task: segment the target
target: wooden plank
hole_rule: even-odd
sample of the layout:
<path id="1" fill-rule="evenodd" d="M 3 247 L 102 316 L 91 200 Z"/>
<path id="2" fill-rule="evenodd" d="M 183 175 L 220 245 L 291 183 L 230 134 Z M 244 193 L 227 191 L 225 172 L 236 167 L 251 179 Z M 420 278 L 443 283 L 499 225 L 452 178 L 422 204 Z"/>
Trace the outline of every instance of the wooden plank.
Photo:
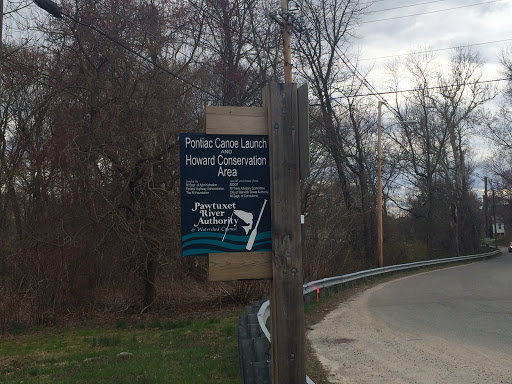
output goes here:
<path id="1" fill-rule="evenodd" d="M 236 252 L 232 253 L 209 253 L 209 270 L 208 277 L 209 281 L 226 281 L 252 279 L 272 279 L 272 263 L 271 252 Z M 205 111 L 206 119 L 206 134 L 231 134 L 238 135 L 243 134 L 268 135 L 267 116 L 266 109 L 262 107 L 207 106 Z"/>
<path id="2" fill-rule="evenodd" d="M 262 107 L 235 107 L 213 106 L 207 106 L 205 111 L 206 117 L 206 134 L 243 134 L 264 135 L 268 134 L 268 129 L 266 119 L 266 110 Z"/>
<path id="3" fill-rule="evenodd" d="M 271 187 L 273 270 L 273 276 L 271 296 L 272 350 L 272 383 L 304 383 L 306 376 L 305 370 L 304 341 L 305 336 L 302 288 L 303 280 L 300 214 L 299 148 L 298 137 L 297 90 L 296 84 L 271 84 L 265 88 L 266 93 L 264 99 L 268 108 Z"/>
<path id="4" fill-rule="evenodd" d="M 209 264 L 208 281 L 226 281 L 252 279 L 272 279 L 272 252 L 234 252 L 232 253 L 213 253 L 209 254 Z"/>

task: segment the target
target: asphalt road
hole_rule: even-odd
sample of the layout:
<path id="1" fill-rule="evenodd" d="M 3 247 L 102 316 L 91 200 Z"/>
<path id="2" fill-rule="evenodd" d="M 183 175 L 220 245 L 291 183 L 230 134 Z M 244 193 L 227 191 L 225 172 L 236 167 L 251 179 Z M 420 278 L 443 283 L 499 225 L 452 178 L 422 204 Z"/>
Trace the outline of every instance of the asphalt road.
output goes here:
<path id="1" fill-rule="evenodd" d="M 441 337 L 460 344 L 482 347 L 511 355 L 512 365 L 512 253 L 505 253 L 500 257 L 467 265 L 453 267 L 414 276 L 392 282 L 370 296 L 368 304 L 371 312 L 391 327 L 400 330 Z"/>
<path id="2" fill-rule="evenodd" d="M 307 335 L 321 363 L 329 370 L 331 383 L 351 384 L 512 384 L 512 254 L 506 253 L 499 257 L 490 260 L 417 274 L 380 284 L 362 292 L 351 299 L 341 303 L 320 322 L 309 329 Z"/>

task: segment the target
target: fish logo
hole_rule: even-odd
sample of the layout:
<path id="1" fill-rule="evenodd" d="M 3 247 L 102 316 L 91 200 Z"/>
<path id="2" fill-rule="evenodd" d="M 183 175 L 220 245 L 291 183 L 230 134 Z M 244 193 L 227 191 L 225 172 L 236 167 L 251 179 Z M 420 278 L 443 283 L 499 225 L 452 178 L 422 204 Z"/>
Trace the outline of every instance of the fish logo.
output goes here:
<path id="1" fill-rule="evenodd" d="M 263 213 L 267 202 L 265 198 L 257 220 L 253 228 L 253 220 L 254 216 L 251 212 L 235 209 L 228 220 L 228 224 L 226 227 L 224 235 L 222 241 L 224 241 L 226 235 L 230 224 L 233 222 L 233 214 L 235 215 L 245 223 L 242 227 L 244 229 L 246 236 L 250 231 L 250 235 L 246 246 L 246 250 L 251 250 L 254 244 L 255 239 L 258 232 L 258 227 Z"/>
<path id="2" fill-rule="evenodd" d="M 248 225 L 242 226 L 242 227 L 245 231 L 246 236 L 248 234 L 252 227 L 253 221 L 253 215 L 252 213 L 241 210 L 234 210 L 234 214 L 238 217 L 245 223 Z"/>

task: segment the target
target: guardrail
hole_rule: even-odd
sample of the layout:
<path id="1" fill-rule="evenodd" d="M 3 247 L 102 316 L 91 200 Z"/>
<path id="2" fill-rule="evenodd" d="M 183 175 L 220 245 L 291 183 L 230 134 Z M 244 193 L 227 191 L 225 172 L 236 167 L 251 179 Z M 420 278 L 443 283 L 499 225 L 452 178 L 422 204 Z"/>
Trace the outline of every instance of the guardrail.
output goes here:
<path id="1" fill-rule="evenodd" d="M 270 372 L 270 346 L 271 336 L 266 324 L 270 316 L 269 300 L 261 301 L 250 307 L 246 307 L 246 314 L 240 316 L 238 331 L 239 335 L 239 351 L 241 375 L 245 384 L 260 383 L 271 383 Z M 303 295 L 308 303 L 311 291 L 319 293 L 322 288 L 325 295 L 329 295 L 329 288 L 334 288 L 337 293 L 339 285 L 352 284 L 358 281 L 399 271 L 414 269 L 428 266 L 474 260 L 485 259 L 502 254 L 497 248 L 495 251 L 482 254 L 424 261 L 372 269 L 345 275 L 321 279 L 307 283 L 303 285 Z M 245 318 L 250 318 L 254 324 L 256 318 L 259 326 L 259 332 L 252 330 L 247 331 Z M 310 378 L 306 377 L 306 384 L 315 384 Z M 256 337 L 250 337 L 251 332 Z M 266 337 L 266 343 L 261 339 Z"/>
<path id="2" fill-rule="evenodd" d="M 483 259 L 498 255 L 502 252 L 496 249 L 495 251 L 483 254 L 456 257 L 450 258 L 430 260 L 405 264 L 402 264 L 362 271 L 350 274 L 318 280 L 304 284 L 303 289 L 303 295 L 306 295 L 311 292 L 316 291 L 316 288 L 327 288 L 349 282 L 366 278 L 399 271 L 424 267 L 427 266 L 464 261 L 476 259 Z"/>
<path id="3" fill-rule="evenodd" d="M 270 365 L 270 340 L 267 335 L 268 331 L 265 326 L 266 334 L 259 324 L 257 314 L 262 305 L 270 301 L 257 301 L 251 306 L 246 306 L 244 314 L 239 316 L 238 328 L 237 326 L 240 370 L 240 376 L 245 384 L 271 384 Z"/>

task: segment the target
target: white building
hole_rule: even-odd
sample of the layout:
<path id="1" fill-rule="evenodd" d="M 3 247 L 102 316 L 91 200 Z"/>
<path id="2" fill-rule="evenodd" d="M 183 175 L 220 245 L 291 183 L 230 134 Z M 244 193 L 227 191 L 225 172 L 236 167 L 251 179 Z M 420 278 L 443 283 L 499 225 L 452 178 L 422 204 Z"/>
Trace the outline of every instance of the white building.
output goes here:
<path id="1" fill-rule="evenodd" d="M 498 217 L 496 217 L 496 224 L 494 224 L 494 219 L 493 222 L 492 226 L 493 230 L 493 235 L 497 236 L 498 237 L 504 237 L 505 233 L 505 225 L 502 218 Z"/>

